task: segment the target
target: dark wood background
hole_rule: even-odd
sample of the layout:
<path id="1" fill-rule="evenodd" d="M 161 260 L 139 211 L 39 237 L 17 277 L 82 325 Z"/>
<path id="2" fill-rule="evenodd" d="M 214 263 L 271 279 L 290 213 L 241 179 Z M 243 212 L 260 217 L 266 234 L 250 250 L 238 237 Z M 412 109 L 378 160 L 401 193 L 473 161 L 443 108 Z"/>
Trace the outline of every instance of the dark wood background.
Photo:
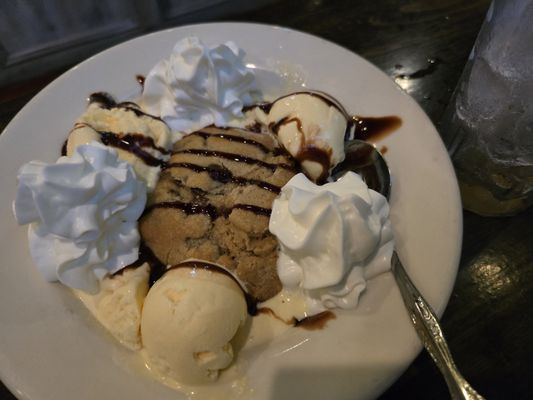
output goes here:
<path id="1" fill-rule="evenodd" d="M 464 242 L 459 274 L 450 302 L 442 319 L 442 325 L 457 363 L 465 376 L 487 399 L 533 399 L 533 312 L 533 208 L 515 217 L 487 218 L 464 211 Z M 276 2 L 251 12 L 241 13 L 237 11 L 223 20 L 247 21 L 280 25 L 311 33 L 342 45 L 368 59 L 393 78 L 402 78 L 404 90 L 414 97 L 437 126 L 460 75 L 489 5 L 489 0 L 388 0 L 356 1 L 297 0 Z M 448 399 L 449 395 L 443 379 L 427 354 L 423 351 L 401 377 L 380 399 Z M 70 65 L 41 77 L 0 89 L 0 131 L 34 94 L 69 67 L 81 60 L 72 60 Z M 13 400 L 12 395 L 0 384 L 0 399 Z M 207 19 L 198 18 L 197 23 Z"/>

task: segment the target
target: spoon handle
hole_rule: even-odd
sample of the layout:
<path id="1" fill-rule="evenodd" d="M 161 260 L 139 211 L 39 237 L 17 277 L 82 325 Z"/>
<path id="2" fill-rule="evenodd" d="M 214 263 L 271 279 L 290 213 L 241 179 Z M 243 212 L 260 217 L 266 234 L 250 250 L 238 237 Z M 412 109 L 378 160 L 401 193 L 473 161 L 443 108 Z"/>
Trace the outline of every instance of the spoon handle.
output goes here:
<path id="1" fill-rule="evenodd" d="M 426 349 L 429 353 L 440 370 L 445 379 L 449 389 L 452 399 L 461 400 L 485 400 L 482 396 L 477 393 L 461 375 L 455 364 L 435 314 L 431 307 L 425 300 L 409 278 L 396 252 L 394 252 L 392 258 L 392 271 L 401 293 L 404 302 L 406 306 L 415 329 Z"/>

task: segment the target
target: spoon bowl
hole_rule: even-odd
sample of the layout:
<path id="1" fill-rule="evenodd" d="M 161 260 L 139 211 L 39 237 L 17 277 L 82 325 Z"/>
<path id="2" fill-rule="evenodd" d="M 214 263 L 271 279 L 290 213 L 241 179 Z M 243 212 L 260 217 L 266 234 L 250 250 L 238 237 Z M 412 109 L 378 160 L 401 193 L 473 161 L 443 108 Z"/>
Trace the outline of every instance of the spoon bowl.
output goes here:
<path id="1" fill-rule="evenodd" d="M 386 162 L 380 152 L 370 143 L 360 140 L 351 140 L 345 144 L 345 159 L 333 169 L 331 176 L 334 182 L 349 171 L 357 173 L 361 176 L 369 188 L 374 190 L 380 193 L 388 199 L 389 199 L 391 187 L 391 178 L 390 171 Z"/>

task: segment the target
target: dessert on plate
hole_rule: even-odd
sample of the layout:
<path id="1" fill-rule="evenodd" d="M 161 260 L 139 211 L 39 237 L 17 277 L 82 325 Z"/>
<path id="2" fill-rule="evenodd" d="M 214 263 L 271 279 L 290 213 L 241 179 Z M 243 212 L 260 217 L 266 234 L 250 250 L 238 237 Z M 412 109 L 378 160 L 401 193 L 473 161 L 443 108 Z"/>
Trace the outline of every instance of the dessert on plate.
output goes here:
<path id="1" fill-rule="evenodd" d="M 167 265 L 174 265 L 190 258 L 205 260 L 221 264 L 235 273 L 246 284 L 246 288 L 255 299 L 263 301 L 272 297 L 282 289 L 276 270 L 278 246 L 276 239 L 268 230 L 268 226 L 272 203 L 283 187 L 296 172 L 295 162 L 280 149 L 273 137 L 237 129 L 224 129 L 209 127 L 187 135 L 176 143 L 155 190 L 139 223 L 140 233 L 145 243 L 159 260 Z"/>
<path id="2" fill-rule="evenodd" d="M 57 280 L 74 289 L 102 325 L 127 348 L 141 353 L 148 366 L 165 380 L 193 386 L 211 383 L 232 364 L 239 346 L 235 343 L 258 318 L 270 318 L 288 326 L 313 327 L 303 323 L 311 317 L 332 318 L 331 310 L 355 308 L 368 280 L 389 269 L 393 241 L 386 198 L 368 188 L 356 173 L 348 173 L 334 183 L 329 174 L 345 157 L 344 140 L 354 128 L 353 120 L 339 103 L 320 92 L 293 92 L 268 103 L 257 90 L 253 71 L 244 64 L 245 53 L 232 43 L 209 47 L 196 38 L 180 39 L 169 57 L 159 62 L 146 76 L 141 97 L 133 101 L 118 102 L 110 95 L 100 91 L 91 95 L 88 108 L 75 123 L 66 141 L 62 157 L 54 164 L 31 162 L 19 169 L 19 188 L 13 209 L 19 224 L 30 224 L 28 235 L 32 256 L 46 280 Z"/>

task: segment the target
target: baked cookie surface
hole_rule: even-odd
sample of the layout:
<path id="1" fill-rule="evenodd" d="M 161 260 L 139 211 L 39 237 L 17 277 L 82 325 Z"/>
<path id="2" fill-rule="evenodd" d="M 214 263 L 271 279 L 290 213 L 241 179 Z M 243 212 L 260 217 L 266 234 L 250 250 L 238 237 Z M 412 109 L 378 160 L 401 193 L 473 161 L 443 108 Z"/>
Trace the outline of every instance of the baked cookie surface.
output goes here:
<path id="1" fill-rule="evenodd" d="M 173 152 L 150 199 L 145 212 L 139 223 L 141 235 L 145 243 L 164 264 L 173 265 L 190 258 L 196 258 L 221 264 L 235 272 L 247 286 L 252 295 L 260 301 L 270 298 L 282 289 L 276 270 L 278 251 L 277 239 L 267 230 L 272 203 L 281 189 L 297 171 L 294 161 L 278 147 L 277 140 L 268 135 L 236 129 L 224 129 L 209 127 L 186 136 L 174 145 Z"/>

